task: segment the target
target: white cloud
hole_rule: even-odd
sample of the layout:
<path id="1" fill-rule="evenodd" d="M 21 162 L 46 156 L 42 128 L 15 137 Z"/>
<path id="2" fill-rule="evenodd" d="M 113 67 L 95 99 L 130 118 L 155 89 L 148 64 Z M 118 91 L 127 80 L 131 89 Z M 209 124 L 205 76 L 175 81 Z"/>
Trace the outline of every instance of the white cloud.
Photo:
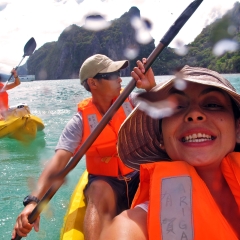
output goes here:
<path id="1" fill-rule="evenodd" d="M 139 7 L 142 17 L 149 19 L 153 27 L 151 33 L 157 44 L 169 28 L 181 13 L 192 1 L 190 0 L 123 0 L 20 0 L 0 0 L 0 53 L 0 72 L 8 72 L 19 63 L 23 54 L 23 49 L 26 42 L 33 36 L 37 43 L 37 49 L 47 42 L 57 41 L 58 37 L 65 28 L 72 24 L 77 24 L 81 27 L 84 23 L 84 17 L 89 14 L 100 13 L 104 15 L 108 21 L 119 17 L 130 9 L 130 7 L 134 6 Z M 174 41 L 180 40 L 186 44 L 192 41 L 201 31 L 203 27 L 212 22 L 218 17 L 221 17 L 228 9 L 232 8 L 236 0 L 205 0 L 196 11 L 179 33 L 171 45 L 174 46 Z"/>

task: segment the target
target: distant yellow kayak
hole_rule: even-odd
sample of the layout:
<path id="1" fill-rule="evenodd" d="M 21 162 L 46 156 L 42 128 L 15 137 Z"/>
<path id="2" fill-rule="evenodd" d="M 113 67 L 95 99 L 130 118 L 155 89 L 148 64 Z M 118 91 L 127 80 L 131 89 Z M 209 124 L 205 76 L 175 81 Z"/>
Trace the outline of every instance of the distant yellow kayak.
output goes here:
<path id="1" fill-rule="evenodd" d="M 66 214 L 64 220 L 63 228 L 61 229 L 61 233 L 60 240 L 84 240 L 83 229 L 83 222 L 86 209 L 85 201 L 85 197 L 84 196 L 83 191 L 88 181 L 88 174 L 87 170 L 85 170 L 76 186 L 74 191 L 71 197 L 70 203 Z"/>
<path id="2" fill-rule="evenodd" d="M 36 137 L 37 131 L 40 131 L 44 129 L 44 124 L 40 118 L 31 114 L 29 109 L 27 105 L 22 104 L 15 107 L 10 108 L 9 110 L 4 113 L 4 120 L 0 120 L 0 138 L 7 137 L 13 138 L 18 140 L 21 141 L 27 141 L 32 140 Z"/>

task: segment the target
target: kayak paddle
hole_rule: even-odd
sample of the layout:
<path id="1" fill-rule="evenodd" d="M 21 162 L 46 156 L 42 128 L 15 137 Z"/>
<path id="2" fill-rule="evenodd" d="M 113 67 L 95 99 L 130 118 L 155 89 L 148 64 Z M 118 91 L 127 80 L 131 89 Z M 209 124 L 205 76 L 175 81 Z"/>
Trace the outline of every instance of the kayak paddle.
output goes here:
<path id="1" fill-rule="evenodd" d="M 111 119 L 112 117 L 132 91 L 135 87 L 136 81 L 132 79 L 117 99 L 105 114 L 102 119 L 77 152 L 71 159 L 62 171 L 56 175 L 50 178 L 52 180 L 56 180 L 56 183 L 48 190 L 29 216 L 28 215 L 28 219 L 29 223 L 33 223 L 42 211 L 42 206 L 51 200 L 51 199 L 60 187 L 63 182 L 58 179 L 64 179 L 67 174 L 74 168 L 81 159 L 92 144 Z M 163 50 L 163 49 L 169 45 L 169 44 L 178 33 L 183 26 L 188 20 L 203 1 L 204 0 L 195 0 L 189 5 L 177 19 L 164 36 L 160 41 L 157 47 L 155 48 L 147 59 L 147 63 L 145 65 L 145 70 L 147 71 L 155 60 Z M 19 240 L 23 237 L 18 236 L 13 240 Z"/>
<path id="2" fill-rule="evenodd" d="M 25 44 L 24 49 L 24 54 L 21 61 L 20 62 L 17 67 L 14 68 L 17 69 L 18 69 L 19 66 L 23 60 L 26 56 L 30 56 L 34 51 L 36 47 L 36 42 L 34 38 L 33 37 Z M 11 75 L 4 85 L 0 92 L 3 91 L 6 86 L 12 77 L 13 76 L 13 72 Z"/>

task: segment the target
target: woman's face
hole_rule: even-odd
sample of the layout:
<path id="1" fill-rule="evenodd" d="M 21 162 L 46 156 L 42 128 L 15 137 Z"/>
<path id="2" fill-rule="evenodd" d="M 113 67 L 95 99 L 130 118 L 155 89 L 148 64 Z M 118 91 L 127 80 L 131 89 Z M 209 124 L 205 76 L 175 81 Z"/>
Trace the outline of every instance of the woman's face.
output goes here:
<path id="1" fill-rule="evenodd" d="M 184 91 L 170 90 L 169 94 L 169 98 L 173 100 L 176 106 L 174 115 L 163 119 L 162 122 L 162 129 L 164 146 L 171 159 L 185 161 L 196 167 L 205 167 L 218 166 L 223 158 L 223 157 L 234 149 L 236 141 L 236 126 L 230 98 L 227 94 L 220 90 L 212 87 L 194 83 L 188 83 L 187 87 Z"/>

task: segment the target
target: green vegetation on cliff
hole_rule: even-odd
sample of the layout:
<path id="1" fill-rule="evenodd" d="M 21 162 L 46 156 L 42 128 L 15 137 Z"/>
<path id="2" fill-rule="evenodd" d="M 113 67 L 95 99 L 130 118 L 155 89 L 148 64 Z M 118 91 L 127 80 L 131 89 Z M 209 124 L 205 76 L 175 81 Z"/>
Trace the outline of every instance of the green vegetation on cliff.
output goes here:
<path id="1" fill-rule="evenodd" d="M 52 79 L 65 79 L 78 78 L 79 69 L 84 60 L 90 56 L 97 53 L 104 54 L 115 60 L 127 59 L 124 55 L 124 50 L 129 47 L 133 47 L 139 49 L 139 55 L 130 61 L 130 65 L 127 69 L 123 71 L 123 76 L 130 76 L 131 69 L 135 66 L 136 60 L 144 57 L 148 57 L 155 47 L 154 40 L 145 45 L 139 44 L 135 39 L 135 31 L 131 25 L 131 16 L 140 16 L 140 12 L 136 7 L 132 7 L 128 12 L 124 14 L 118 19 L 111 21 L 111 26 L 107 29 L 97 32 L 89 31 L 76 25 L 72 25 L 67 28 L 61 33 L 57 42 L 47 43 L 41 47 L 28 59 L 27 64 L 28 74 L 34 74 L 37 80 Z M 162 75 L 171 74 L 177 68 L 186 64 L 193 66 L 197 66 L 206 67 L 224 73 L 240 73 L 240 50 L 229 52 L 219 56 L 213 55 L 213 46 L 222 39 L 234 41 L 239 44 L 240 40 L 240 3 L 236 2 L 233 8 L 222 17 L 206 27 L 202 31 L 193 42 L 187 45 L 188 53 L 184 56 L 177 55 L 175 49 L 171 48 L 165 48 L 161 55 L 157 58 L 152 67 L 156 75 Z"/>
<path id="2" fill-rule="evenodd" d="M 65 79 L 78 78 L 79 69 L 84 60 L 90 56 L 97 53 L 106 55 L 115 60 L 119 60 L 126 59 L 123 50 L 129 47 L 134 47 L 140 50 L 137 58 L 130 61 L 130 66 L 125 70 L 123 70 L 123 76 L 130 76 L 130 71 L 135 65 L 137 59 L 148 56 L 155 47 L 153 39 L 148 45 L 140 45 L 135 39 L 135 31 L 132 27 L 130 21 L 132 15 L 136 15 L 140 17 L 140 13 L 138 9 L 133 6 L 129 11 L 123 15 L 118 19 L 112 20 L 110 28 L 97 32 L 89 31 L 76 25 L 72 25 L 67 28 L 61 33 L 57 42 L 47 43 L 36 51 L 34 53 L 29 59 L 27 63 L 28 69 L 28 74 L 34 74 L 37 80 L 52 79 Z"/>

